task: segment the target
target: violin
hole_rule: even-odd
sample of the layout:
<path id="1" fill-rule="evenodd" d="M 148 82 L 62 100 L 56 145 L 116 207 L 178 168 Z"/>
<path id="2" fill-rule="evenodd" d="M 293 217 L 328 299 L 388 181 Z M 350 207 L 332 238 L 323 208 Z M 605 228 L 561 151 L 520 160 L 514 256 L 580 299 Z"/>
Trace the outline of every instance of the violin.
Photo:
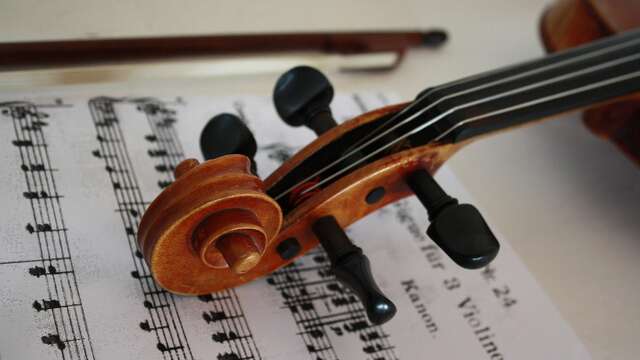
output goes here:
<path id="1" fill-rule="evenodd" d="M 138 229 L 138 245 L 156 281 L 164 288 L 178 294 L 199 295 L 241 285 L 283 267 L 319 244 L 325 249 L 337 279 L 359 296 L 372 323 L 381 325 L 395 315 L 396 307 L 380 290 L 372 277 L 368 257 L 348 237 L 343 229 L 371 212 L 414 194 L 425 207 L 430 223 L 427 234 L 456 264 L 469 269 L 483 268 L 495 258 L 501 246 L 478 210 L 470 204 L 461 204 L 447 193 L 432 177 L 439 167 L 457 151 L 476 139 L 571 111 L 585 110 L 586 125 L 598 135 L 612 140 L 631 157 L 640 163 L 640 121 L 634 119 L 640 108 L 636 99 L 640 88 L 640 30 L 631 30 L 640 24 L 640 2 L 619 0 L 562 0 L 548 8 L 541 21 L 542 38 L 552 55 L 428 88 L 411 101 L 374 110 L 338 125 L 330 110 L 333 88 L 323 73 L 306 66 L 295 67 L 278 78 L 273 95 L 276 110 L 284 122 L 292 126 L 307 126 L 319 136 L 262 181 L 256 174 L 256 142 L 248 128 L 233 114 L 216 115 L 203 129 L 200 142 L 205 162 L 187 158 L 175 168 L 176 181 L 164 190 L 146 210 Z"/>

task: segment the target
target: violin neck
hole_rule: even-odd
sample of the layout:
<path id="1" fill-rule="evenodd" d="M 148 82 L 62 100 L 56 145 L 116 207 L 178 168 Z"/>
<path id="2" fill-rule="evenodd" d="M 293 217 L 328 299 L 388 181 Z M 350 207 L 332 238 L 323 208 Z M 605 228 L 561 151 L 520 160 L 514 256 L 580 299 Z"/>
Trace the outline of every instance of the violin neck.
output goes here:
<path id="1" fill-rule="evenodd" d="M 434 122 L 433 110 L 437 110 L 438 133 L 437 140 L 457 142 L 477 136 L 588 106 L 640 91 L 640 31 L 631 31 L 540 59 L 464 79 L 437 87 L 423 93 L 416 101 L 422 105 L 415 108 L 425 113 L 421 116 L 425 122 Z"/>

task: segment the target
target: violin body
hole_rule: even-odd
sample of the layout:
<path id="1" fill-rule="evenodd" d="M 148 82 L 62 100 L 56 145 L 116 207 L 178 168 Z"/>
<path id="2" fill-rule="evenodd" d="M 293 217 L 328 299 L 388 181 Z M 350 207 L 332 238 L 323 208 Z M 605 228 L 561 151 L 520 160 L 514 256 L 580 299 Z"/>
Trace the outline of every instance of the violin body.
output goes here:
<path id="1" fill-rule="evenodd" d="M 425 90 L 414 101 L 374 110 L 339 125 L 332 118 L 329 104 L 333 96 L 333 89 L 321 72 L 307 67 L 294 68 L 280 78 L 274 91 L 274 101 L 279 114 L 286 123 L 293 126 L 306 125 L 320 136 L 296 154 L 262 182 L 256 175 L 252 158 L 256 145 L 241 120 L 227 114 L 206 126 L 200 143 L 207 161 L 201 165 L 193 159 L 185 160 L 176 170 L 177 181 L 164 190 L 145 212 L 138 233 L 138 243 L 156 281 L 168 290 L 183 294 L 199 295 L 237 286 L 269 273 L 293 261 L 320 243 L 326 249 L 337 278 L 354 290 L 365 304 L 370 321 L 381 324 L 395 314 L 395 307 L 382 294 L 371 277 L 368 260 L 341 230 L 375 210 L 414 194 L 426 208 L 431 224 L 427 233 L 442 250 L 461 266 L 472 269 L 484 266 L 497 255 L 499 244 L 477 210 L 468 204 L 459 204 L 439 187 L 431 175 L 457 151 L 470 142 L 489 134 L 530 123 L 569 111 L 586 109 L 585 120 L 590 129 L 599 135 L 612 140 L 635 160 L 640 162 L 640 123 L 638 119 L 640 80 L 640 31 L 611 36 L 640 24 L 640 3 L 633 1 L 591 1 L 563 0 L 548 9 L 541 21 L 544 44 L 553 52 L 589 44 L 545 58 L 470 77 Z M 212 139 L 204 134 L 207 128 L 215 129 Z M 222 134 L 236 128 L 232 134 Z"/>
<path id="2" fill-rule="evenodd" d="M 547 9 L 540 22 L 540 30 L 543 42 L 548 51 L 554 52 L 588 43 L 600 38 L 636 28 L 640 25 L 640 2 L 632 0 L 560 0 Z M 640 94 L 634 94 L 610 102 L 606 104 L 586 109 L 583 116 L 585 124 L 595 134 L 614 143 L 633 160 L 640 165 Z"/>

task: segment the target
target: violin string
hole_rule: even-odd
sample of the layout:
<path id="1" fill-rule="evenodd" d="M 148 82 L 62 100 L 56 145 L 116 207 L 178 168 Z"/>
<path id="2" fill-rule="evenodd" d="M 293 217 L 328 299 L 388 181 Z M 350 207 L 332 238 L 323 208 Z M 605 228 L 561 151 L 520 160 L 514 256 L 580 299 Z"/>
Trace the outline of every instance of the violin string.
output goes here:
<path id="1" fill-rule="evenodd" d="M 288 194 L 295 187 L 314 178 L 329 168 L 350 157 L 360 150 L 383 137 L 399 127 L 409 122 L 441 102 L 454 97 L 502 83 L 522 78 L 526 76 L 534 75 L 560 66 L 567 65 L 628 47 L 640 43 L 640 39 L 634 37 L 630 41 L 603 48 L 592 52 L 538 68 L 501 79 L 448 95 L 434 102 L 429 104 L 424 108 L 393 126 L 374 138 L 367 141 L 356 148 L 349 151 L 331 163 L 285 191 L 274 198 L 277 200 Z M 411 107 L 429 94 L 428 93 L 406 107 Z M 389 120 L 391 121 L 405 111 L 403 111 Z M 482 100 L 492 100 L 497 97 Z M 510 94 L 498 94 L 506 96 Z M 633 35 L 638 32 L 634 30 Z M 433 88 L 434 91 L 440 88 Z"/>
<path id="2" fill-rule="evenodd" d="M 466 89 L 446 96 L 428 105 L 427 110 L 434 107 L 441 102 L 449 98 L 462 95 L 506 82 L 516 80 L 528 76 L 543 72 L 561 66 L 584 60 L 635 45 L 640 41 L 640 39 L 634 37 L 640 30 L 634 30 L 625 33 L 614 38 L 607 38 L 590 44 L 591 47 L 596 47 L 604 42 L 614 40 L 627 40 L 628 37 L 632 39 L 628 42 L 623 42 L 616 44 L 578 56 L 537 68 L 524 72 Z M 434 92 L 443 90 L 462 83 L 474 81 L 483 77 L 487 77 L 519 67 L 536 64 L 541 59 L 537 59 L 526 62 L 517 64 L 471 76 L 441 85 L 428 90 L 400 111 L 391 117 L 378 127 L 346 149 L 346 157 L 350 156 L 352 152 L 356 152 L 369 144 L 360 145 L 368 140 L 410 110 L 419 104 Z M 553 54 L 544 58 L 543 60 L 552 60 L 556 57 L 569 55 L 576 52 L 583 51 L 585 47 L 578 47 L 562 52 Z M 409 121 L 409 119 L 405 119 L 386 131 L 377 138 L 371 141 L 376 140 Z"/>
<path id="3" fill-rule="evenodd" d="M 439 140 L 458 127 L 470 122 L 479 120 L 488 117 L 519 109 L 568 96 L 600 87 L 631 79 L 636 77 L 640 78 L 640 71 L 636 71 L 631 73 L 574 89 L 566 91 L 524 103 L 481 115 L 461 121 L 445 132 L 437 137 L 434 141 Z M 357 165 L 406 138 L 423 130 L 434 122 L 438 118 L 435 118 L 430 121 L 417 128 L 412 130 L 406 134 L 395 139 L 389 143 L 379 148 L 365 156 L 350 164 L 313 185 L 301 192 L 302 195 L 319 187 Z"/>
<path id="4" fill-rule="evenodd" d="M 438 141 L 457 128 L 468 123 L 504 113 L 532 106 L 549 101 L 555 100 L 567 96 L 573 95 L 582 92 L 595 89 L 631 79 L 636 77 L 640 77 L 640 70 L 605 80 L 597 83 L 586 85 L 576 89 L 569 90 L 521 104 L 516 105 L 480 115 L 460 121 L 437 137 L 434 141 Z"/>
<path id="5" fill-rule="evenodd" d="M 408 117 L 376 137 L 359 146 L 306 178 L 297 184 L 292 186 L 286 190 L 274 197 L 277 201 L 285 196 L 302 183 L 304 183 L 316 177 L 329 168 L 350 157 L 360 150 L 394 130 L 400 126 L 409 122 L 441 102 L 449 98 L 465 94 L 475 90 L 480 90 L 484 88 L 553 69 L 560 66 L 577 62 L 624 48 L 639 43 L 640 39 L 636 38 L 632 38 L 632 40 L 587 53 L 583 55 L 575 57 L 518 74 L 504 78 L 445 96 Z M 584 74 L 586 70 L 596 71 L 622 62 L 631 58 L 636 58 L 638 55 L 632 55 L 624 58 L 614 60 L 588 68 L 537 83 L 498 94 L 469 103 L 460 105 L 450 110 L 431 119 L 409 133 L 399 137 L 390 143 L 352 164 L 347 168 L 341 171 L 305 190 L 305 192 L 311 191 L 356 165 L 385 149 L 413 134 L 418 131 L 420 131 L 456 110 L 520 92 L 554 82 Z M 411 106 L 428 96 L 429 92 L 425 94 L 408 106 Z M 433 91 L 441 88 L 434 88 Z M 396 118 L 400 113 L 391 119 Z M 635 35 L 636 31 L 632 33 Z"/>

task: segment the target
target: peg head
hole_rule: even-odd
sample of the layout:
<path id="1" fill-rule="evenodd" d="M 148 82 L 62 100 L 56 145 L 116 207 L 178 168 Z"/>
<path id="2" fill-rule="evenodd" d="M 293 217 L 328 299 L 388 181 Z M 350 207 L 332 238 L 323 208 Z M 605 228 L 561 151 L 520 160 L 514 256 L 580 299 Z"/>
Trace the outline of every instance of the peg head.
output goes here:
<path id="1" fill-rule="evenodd" d="M 255 174 L 255 163 L 253 160 L 257 150 L 257 145 L 254 137 L 251 131 L 246 125 L 238 116 L 228 113 L 222 113 L 211 118 L 202 131 L 200 138 L 200 146 L 205 160 L 213 159 L 224 155 L 235 154 L 241 154 L 247 156 L 251 161 L 252 170 Z"/>
<path id="2" fill-rule="evenodd" d="M 292 69 L 283 74 L 278 80 L 274 89 L 273 98 L 276 109 L 279 115 L 283 121 L 292 126 L 300 126 L 304 125 L 310 127 L 317 133 L 321 133 L 336 125 L 333 119 L 320 118 L 316 116 L 320 113 L 326 112 L 330 113 L 329 105 L 333 98 L 334 93 L 333 88 L 326 76 L 316 69 L 308 66 L 300 66 Z"/>
<path id="3" fill-rule="evenodd" d="M 496 256 L 500 247 L 496 238 L 478 210 L 470 204 L 459 204 L 458 200 L 448 195 L 430 174 L 423 168 L 410 174 L 407 178 L 407 183 L 427 210 L 431 222 L 426 234 L 457 264 L 468 269 L 476 269 L 488 265 Z"/>
<path id="4" fill-rule="evenodd" d="M 468 269 L 476 269 L 488 265 L 496 256 L 500 247 L 498 241 L 478 210 L 470 204 L 459 204 L 455 203 L 442 209 L 432 221 L 428 229 L 427 233 L 450 258 L 459 265 Z"/>

